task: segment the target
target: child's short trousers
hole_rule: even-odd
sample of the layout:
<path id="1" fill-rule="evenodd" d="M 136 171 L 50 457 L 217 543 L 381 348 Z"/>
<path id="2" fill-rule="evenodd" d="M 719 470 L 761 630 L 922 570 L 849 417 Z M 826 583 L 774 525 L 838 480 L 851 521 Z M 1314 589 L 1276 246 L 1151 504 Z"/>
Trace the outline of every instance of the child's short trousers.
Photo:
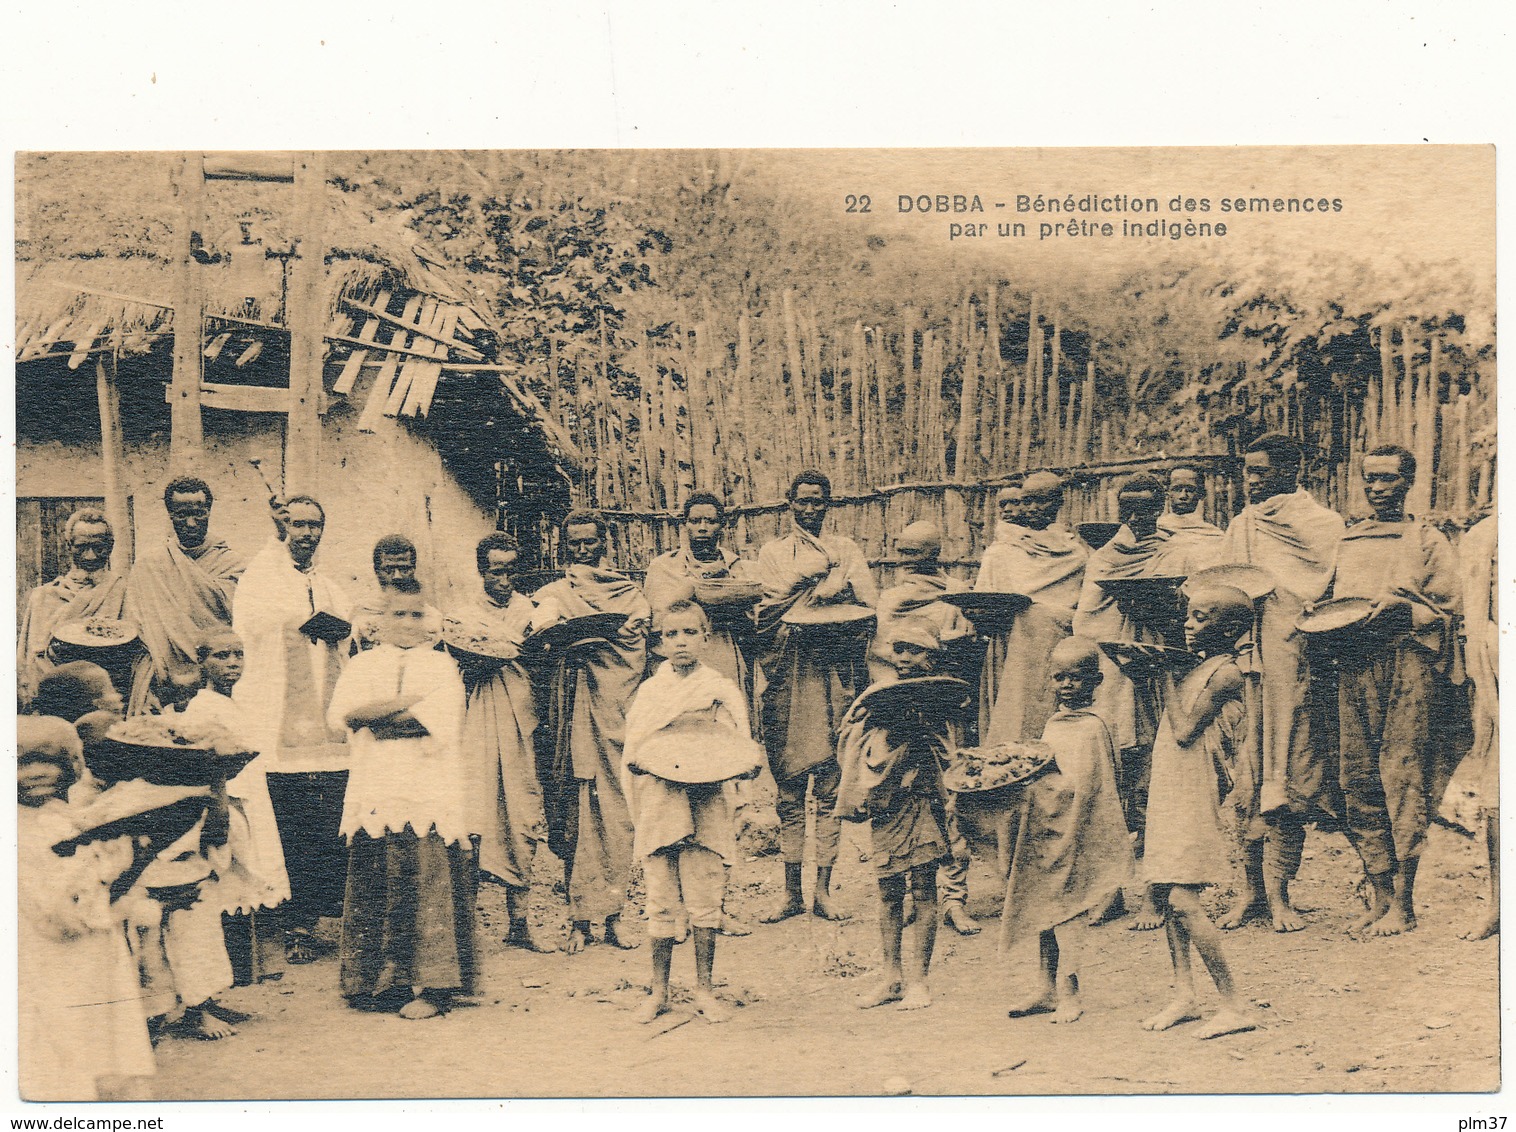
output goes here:
<path id="1" fill-rule="evenodd" d="M 683 905 L 692 927 L 715 929 L 721 927 L 724 886 L 724 864 L 720 855 L 702 846 L 687 845 L 675 851 L 659 851 L 644 859 L 643 864 L 648 936 L 652 938 L 676 938 L 680 909 Z"/>

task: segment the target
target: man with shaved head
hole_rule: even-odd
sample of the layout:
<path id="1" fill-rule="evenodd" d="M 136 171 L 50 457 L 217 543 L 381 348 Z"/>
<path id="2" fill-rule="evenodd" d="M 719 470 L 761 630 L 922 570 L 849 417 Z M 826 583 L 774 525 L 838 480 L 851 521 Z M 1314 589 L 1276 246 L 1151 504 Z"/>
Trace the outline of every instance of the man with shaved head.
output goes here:
<path id="1" fill-rule="evenodd" d="M 967 584 L 946 574 L 939 562 L 942 548 L 942 532 L 935 522 L 920 520 L 907 525 L 895 539 L 895 554 L 902 572 L 898 582 L 880 593 L 875 641 L 869 652 L 869 670 L 872 683 L 887 679 L 894 670 L 890 657 L 879 649 L 880 644 L 889 641 L 893 622 L 905 616 L 925 617 L 937 630 L 945 648 L 972 636 L 973 628 L 958 608 L 941 600 L 943 594 L 967 592 Z"/>
<path id="2" fill-rule="evenodd" d="M 1319 733 L 1320 716 L 1313 720 L 1310 671 L 1305 638 L 1295 625 L 1307 605 L 1322 600 L 1331 584 L 1345 527 L 1342 517 L 1319 503 L 1299 483 L 1302 455 L 1299 444 L 1283 434 L 1266 434 L 1251 442 L 1245 456 L 1245 480 L 1249 503 L 1231 522 L 1222 541 L 1221 562 L 1255 566 L 1267 573 L 1274 586 L 1261 603 L 1257 636 L 1249 665 L 1258 694 L 1250 698 L 1251 730 L 1260 740 L 1251 770 L 1254 786 L 1248 810 L 1247 876 L 1249 893 L 1221 924 L 1235 929 L 1251 918 L 1267 916 L 1277 932 L 1301 930 L 1306 923 L 1290 901 L 1288 887 L 1301 863 L 1307 821 L 1324 813 L 1331 815 L 1338 805 L 1334 742 Z"/>
<path id="3" fill-rule="evenodd" d="M 1032 598 L 1034 603 L 989 640 L 981 685 L 980 742 L 1037 740 L 1054 709 L 1049 664 L 1052 647 L 1070 633 L 1074 611 L 1079 598 L 1087 555 L 1086 547 L 1057 519 L 1064 500 L 1064 483 L 1060 476 L 1045 471 L 1032 473 L 1002 491 L 997 500 L 1000 516 L 993 543 L 984 551 L 974 590 L 1017 593 Z"/>
<path id="4" fill-rule="evenodd" d="M 1169 536 L 1164 553 L 1165 561 L 1164 572 L 1185 577 L 1218 563 L 1221 550 L 1222 529 L 1206 520 L 1202 512 L 1205 495 L 1204 470 L 1196 464 L 1181 463 L 1169 470 L 1167 481 L 1167 496 L 1168 508 L 1158 519 L 1158 529 Z"/>
<path id="5" fill-rule="evenodd" d="M 186 476 L 174 479 L 164 488 L 163 499 L 171 530 L 166 540 L 147 548 L 135 561 L 129 576 L 124 612 L 137 626 L 146 654 L 134 672 L 129 707 L 131 715 L 151 711 L 165 704 L 187 702 L 198 686 L 201 674 L 196 650 L 207 631 L 231 624 L 234 595 L 246 563 L 224 541 L 210 537 L 209 526 L 214 499 L 210 486 L 202 479 Z"/>
<path id="6" fill-rule="evenodd" d="M 1104 582 L 1165 576 L 1169 571 L 1167 550 L 1170 535 L 1159 526 L 1167 488 L 1156 476 L 1144 474 L 1128 478 L 1118 489 L 1117 516 L 1121 526 L 1109 542 L 1090 554 L 1073 626 L 1075 634 L 1093 641 L 1180 645 L 1180 640 L 1164 640 L 1163 608 L 1152 603 L 1119 599 L 1103 587 Z M 1108 723 L 1118 756 L 1118 786 L 1123 809 L 1139 861 L 1142 855 L 1151 753 L 1162 708 L 1160 684 L 1156 679 L 1129 679 L 1103 652 L 1100 657 L 1103 679 L 1094 696 L 1093 710 Z M 1154 911 L 1143 890 L 1131 928 L 1150 931 L 1162 926 L 1163 917 Z M 1177 612 L 1172 602 L 1167 612 Z"/>

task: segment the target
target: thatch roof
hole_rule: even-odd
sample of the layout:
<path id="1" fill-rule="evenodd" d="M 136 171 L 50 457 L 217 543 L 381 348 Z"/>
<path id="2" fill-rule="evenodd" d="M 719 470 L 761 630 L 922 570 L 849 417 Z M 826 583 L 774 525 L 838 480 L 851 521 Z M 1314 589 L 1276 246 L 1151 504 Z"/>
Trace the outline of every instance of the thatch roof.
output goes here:
<path id="1" fill-rule="evenodd" d="M 337 397 L 349 394 L 365 364 L 399 388 L 376 393 L 384 416 L 426 416 L 437 383 L 448 373 L 491 372 L 498 378 L 516 411 L 539 430 L 555 458 L 577 466 L 583 459 L 573 442 L 517 374 L 498 360 L 494 345 L 502 336 L 484 296 L 416 243 L 416 234 L 395 218 L 364 213 L 339 193 L 328 193 L 326 264 L 327 386 Z M 176 207 L 166 195 L 154 219 L 130 232 L 64 234 L 38 232 L 40 206 L 18 193 L 18 213 L 30 203 L 30 227 L 18 225 L 17 363 L 67 356 L 73 369 L 94 353 L 145 354 L 172 336 L 179 266 L 173 262 Z M 286 337 L 287 268 L 294 241 L 275 206 L 289 201 L 265 192 L 262 203 L 244 193 L 241 216 L 228 222 L 224 206 L 197 245 L 208 357 L 215 358 L 231 339 L 235 350 L 247 350 L 249 340 Z"/>

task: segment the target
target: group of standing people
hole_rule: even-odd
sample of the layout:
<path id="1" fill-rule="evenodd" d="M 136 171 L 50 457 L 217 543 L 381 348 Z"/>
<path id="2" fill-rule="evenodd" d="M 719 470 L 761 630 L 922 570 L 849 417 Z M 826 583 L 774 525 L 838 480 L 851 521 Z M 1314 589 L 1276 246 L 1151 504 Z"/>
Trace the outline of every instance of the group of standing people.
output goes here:
<path id="1" fill-rule="evenodd" d="M 1361 468 L 1371 518 L 1349 525 L 1299 487 L 1299 446 L 1270 434 L 1245 453 L 1246 506 L 1224 530 L 1203 518 L 1204 469 L 1183 464 L 1121 485 L 1115 535 L 1086 542 L 1059 521 L 1065 483 L 1045 470 L 1012 477 L 995 499 L 999 520 L 972 585 L 946 572 L 939 527 L 915 521 L 893 537 L 899 580 L 881 593 L 861 547 L 827 527 L 832 488 L 824 473 L 802 472 L 788 490 L 790 528 L 747 561 L 723 545 L 725 502 L 703 491 L 685 500 L 679 546 L 647 563 L 642 582 L 608 562 L 607 522 L 595 511 L 573 511 L 561 523 L 564 575 L 529 595 L 516 589 L 520 546 L 498 531 L 477 544 L 478 587 L 465 594 L 426 588 L 411 543 L 391 535 L 374 545 L 375 590 L 356 603 L 318 565 L 326 514 L 310 495 L 274 501 L 275 533 L 248 563 L 211 535 L 213 488 L 198 478 L 176 478 L 163 493 L 172 533 L 121 575 L 109 569 L 113 532 L 100 511 L 79 510 L 68 521 L 69 571 L 31 593 L 19 628 L 18 675 L 21 710 L 70 724 L 69 736 L 22 737 L 20 801 L 37 813 L 99 802 L 116 789 L 89 785 L 90 716 L 204 714 L 220 744 L 255 754 L 191 832 L 189 881 L 140 879 L 176 991 L 160 1018 L 202 1037 L 226 1037 L 234 1025 L 214 994 L 321 954 L 320 917 L 341 916 L 340 988 L 353 1006 L 431 1018 L 474 989 L 476 886 L 481 878 L 506 886 L 510 947 L 553 950 L 526 915 L 536 855 L 544 844 L 562 863 L 570 953 L 594 943 L 635 947 L 621 919 L 634 869 L 647 877 L 656 1016 L 666 1002 L 671 941 L 694 927 L 702 1014 L 720 1020 L 709 982 L 716 933 L 746 933 L 720 906 L 735 811 L 752 802 L 747 771 L 718 785 L 665 782 L 650 753 L 693 719 L 736 751 L 757 739 L 775 783 L 784 892 L 763 921 L 842 916 L 830 891 L 842 819 L 869 820 L 880 884 L 886 982 L 864 1005 L 924 1006 L 936 919 L 964 935 L 981 930 L 966 906 L 971 856 L 981 854 L 1004 886 L 1003 943 L 1036 932 L 1044 980 L 1015 1014 L 1079 1015 L 1066 923 L 1130 912 L 1133 927 L 1168 929 L 1178 997 L 1151 1022 L 1162 1029 L 1194 1016 L 1188 957 L 1192 941 L 1227 1002 L 1212 1031 L 1241 1027 L 1218 937 L 1194 896 L 1236 848 L 1247 886 L 1222 928 L 1264 917 L 1279 932 L 1303 926 L 1289 895 L 1309 824 L 1345 831 L 1364 865 L 1364 936 L 1414 929 L 1416 865 L 1451 766 L 1472 743 L 1481 761 L 1494 873 L 1495 630 L 1493 517 L 1464 535 L 1461 557 L 1437 528 L 1404 512 L 1417 463 L 1403 447 L 1376 448 Z M 1021 793 L 982 796 L 945 790 L 941 774 L 960 750 L 1037 741 L 1055 751 L 1056 771 Z M 130 621 L 143 646 L 132 665 L 107 673 L 84 661 L 58 663 L 54 634 L 68 620 Z M 1365 597 L 1384 647 L 1345 656 L 1314 651 L 1300 621 L 1327 598 Z M 905 679 L 945 685 L 964 693 L 940 714 L 879 715 L 875 689 Z M 1187 578 L 1186 604 L 1157 619 L 1103 582 Z M 555 625 L 592 614 L 618 614 L 619 629 L 568 649 L 532 652 L 532 639 Z M 1121 644 L 1185 648 L 1201 660 L 1189 671 L 1119 664 Z M 459 637 L 486 641 L 500 665 L 472 669 L 438 648 L 446 618 Z M 1019 595 L 1018 602 L 976 627 L 952 594 Z M 172 919 L 189 912 L 198 926 L 175 971 Z M 1225 568 L 1251 568 L 1268 582 L 1250 590 Z M 26 766 L 46 765 L 51 788 L 25 783 Z M 903 967 L 901 932 L 914 913 L 918 931 Z M 140 971 L 147 931 L 127 925 Z"/>

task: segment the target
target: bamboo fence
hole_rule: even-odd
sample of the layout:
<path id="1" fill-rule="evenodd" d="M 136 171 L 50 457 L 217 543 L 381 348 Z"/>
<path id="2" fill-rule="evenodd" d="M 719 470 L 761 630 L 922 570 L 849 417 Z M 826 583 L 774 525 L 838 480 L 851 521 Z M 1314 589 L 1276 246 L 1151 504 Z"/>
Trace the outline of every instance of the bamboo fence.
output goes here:
<path id="1" fill-rule="evenodd" d="M 1005 310 L 999 288 L 965 295 L 950 318 L 933 324 L 908 306 L 892 321 L 827 322 L 792 289 L 763 309 L 677 308 L 666 334 L 628 339 L 597 328 L 593 363 L 569 374 L 573 393 L 555 397 L 550 411 L 590 457 L 576 491 L 578 502 L 603 509 L 614 520 L 617 561 L 636 567 L 676 543 L 677 515 L 691 492 L 708 489 L 729 502 L 735 545 L 753 550 L 783 529 L 784 496 L 795 473 L 813 467 L 829 475 L 838 505 L 832 522 L 877 560 L 888 557 L 889 535 L 916 518 L 935 518 L 948 536 L 943 557 L 971 565 L 993 527 L 993 490 L 1011 471 L 1050 467 L 1072 473 L 1067 521 L 1109 520 L 1119 479 L 1142 470 L 1165 468 L 1190 454 L 1134 450 L 1120 412 L 1102 412 L 1102 391 L 1127 385 L 1128 374 L 1101 374 L 1094 358 L 1069 357 L 1063 320 L 1044 317 L 1035 294 L 1027 311 Z M 1494 415 L 1492 382 L 1464 384 L 1441 366 L 1440 343 L 1406 320 L 1379 327 L 1380 365 L 1360 394 L 1314 401 L 1296 390 L 1264 397 L 1241 389 L 1229 407 L 1208 406 L 1201 423 L 1212 439 L 1202 460 L 1214 465 L 1210 517 L 1223 525 L 1240 505 L 1237 455 L 1248 434 L 1267 428 L 1290 432 L 1308 449 L 1307 483 L 1343 513 L 1364 513 L 1357 472 L 1362 454 L 1378 443 L 1399 442 L 1416 454 L 1421 468 L 1410 510 L 1461 527 L 1491 507 L 1495 446 L 1475 438 L 1470 424 Z M 550 345 L 554 368 L 565 364 L 561 342 Z"/>

